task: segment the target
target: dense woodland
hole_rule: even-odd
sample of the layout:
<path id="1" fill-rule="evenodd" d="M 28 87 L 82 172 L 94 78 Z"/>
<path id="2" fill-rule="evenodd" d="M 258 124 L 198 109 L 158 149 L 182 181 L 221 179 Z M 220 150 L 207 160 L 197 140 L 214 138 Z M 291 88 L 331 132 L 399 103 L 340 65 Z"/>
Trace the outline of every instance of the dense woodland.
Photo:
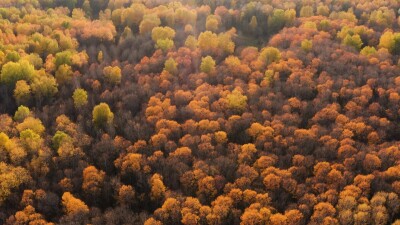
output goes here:
<path id="1" fill-rule="evenodd" d="M 400 2 L 396 0 L 184 0 L 177 2 L 157 0 L 0 0 L 0 224 L 34 225 L 55 224 L 126 225 L 130 224 L 161 225 L 264 225 L 301 225 L 400 224 L 400 120 Z"/>

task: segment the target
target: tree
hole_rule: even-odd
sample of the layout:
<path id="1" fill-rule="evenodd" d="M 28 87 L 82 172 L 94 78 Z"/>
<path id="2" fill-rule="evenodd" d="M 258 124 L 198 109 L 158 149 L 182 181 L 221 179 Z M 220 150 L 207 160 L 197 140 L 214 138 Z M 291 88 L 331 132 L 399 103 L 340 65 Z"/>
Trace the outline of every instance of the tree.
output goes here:
<path id="1" fill-rule="evenodd" d="M 45 99 L 49 99 L 53 97 L 58 91 L 58 86 L 54 77 L 46 74 L 41 74 L 33 79 L 33 81 L 31 85 L 32 92 L 34 95 L 36 99 L 39 104 Z"/>
<path id="2" fill-rule="evenodd" d="M 201 32 L 198 38 L 198 45 L 201 50 L 207 52 L 211 52 L 215 51 L 218 47 L 218 36 L 210 31 Z"/>
<path id="3" fill-rule="evenodd" d="M 193 35 L 189 35 L 186 40 L 185 42 L 185 46 L 192 50 L 193 50 L 198 46 L 198 42 L 194 36 Z"/>
<path id="4" fill-rule="evenodd" d="M 3 66 L 1 70 L 0 77 L 0 83 L 2 83 L 13 88 L 14 88 L 16 82 L 20 80 L 31 81 L 35 75 L 35 71 L 34 66 L 29 63 L 28 61 L 22 60 L 23 61 L 15 62 L 9 62 L 4 65 Z"/>
<path id="5" fill-rule="evenodd" d="M 70 84 L 72 81 L 73 76 L 73 72 L 71 66 L 64 64 L 59 66 L 55 74 L 55 78 L 56 78 L 58 84 L 61 85 Z"/>
<path id="6" fill-rule="evenodd" d="M 5 201 L 12 194 L 12 190 L 17 188 L 21 185 L 23 184 L 27 184 L 31 178 L 28 171 L 25 169 L 21 167 L 16 167 L 10 166 L 3 162 L 0 162 L 0 205 L 3 205 Z"/>
<path id="7" fill-rule="evenodd" d="M 170 39 L 166 38 L 168 39 L 160 39 L 156 41 L 156 46 L 154 46 L 158 49 L 160 49 L 164 52 L 168 52 L 167 51 L 172 49 L 173 47 L 174 49 L 174 41 Z"/>
<path id="8" fill-rule="evenodd" d="M 117 66 L 108 66 L 104 68 L 103 71 L 104 76 L 107 82 L 111 84 L 116 85 L 120 83 L 121 83 L 121 69 Z"/>
<path id="9" fill-rule="evenodd" d="M 41 135 L 44 133 L 45 129 L 45 128 L 42 123 L 41 120 L 31 117 L 28 117 L 24 119 L 23 122 L 17 125 L 17 129 L 20 133 L 21 132 L 24 130 L 29 129 L 33 131 L 37 134 Z"/>
<path id="10" fill-rule="evenodd" d="M 133 203 L 135 199 L 135 195 L 136 195 L 134 188 L 130 185 L 123 185 L 119 188 L 118 195 L 118 202 L 122 205 L 129 205 Z"/>
<path id="11" fill-rule="evenodd" d="M 155 14 L 148 14 L 144 15 L 143 19 L 140 24 L 139 27 L 140 34 L 145 34 L 152 31 L 153 29 L 161 24 L 160 18 Z"/>
<path id="12" fill-rule="evenodd" d="M 156 42 L 159 40 L 163 40 L 168 39 L 172 40 L 175 36 L 175 30 L 172 29 L 172 28 L 165 26 L 167 27 L 156 27 L 152 29 L 152 33 L 151 36 L 153 41 Z"/>
<path id="13" fill-rule="evenodd" d="M 150 196 L 151 200 L 155 202 L 159 202 L 163 200 L 165 196 L 166 187 L 165 186 L 162 180 L 162 176 L 158 174 L 154 174 L 151 178 L 149 182 L 151 187 Z"/>
<path id="14" fill-rule="evenodd" d="M 84 89 L 78 88 L 77 90 L 76 88 L 73 94 L 74 105 L 76 109 L 79 109 L 87 105 L 88 101 L 88 97 L 87 93 Z"/>
<path id="15" fill-rule="evenodd" d="M 231 94 L 230 93 L 227 97 L 228 104 L 228 108 L 234 112 L 235 113 L 240 114 L 247 109 L 247 96 L 243 95 L 239 89 L 234 89 Z"/>
<path id="16" fill-rule="evenodd" d="M 113 123 L 114 115 L 110 109 L 107 103 L 100 103 L 99 105 L 95 106 L 92 113 L 93 117 L 93 122 L 96 127 L 103 128 L 107 125 L 109 125 Z"/>
<path id="17" fill-rule="evenodd" d="M 53 148 L 57 150 L 63 143 L 67 142 L 72 143 L 73 140 L 72 139 L 69 135 L 62 131 L 57 131 L 53 137 L 52 140 Z"/>
<path id="18" fill-rule="evenodd" d="M 18 122 L 22 122 L 23 121 L 29 116 L 30 116 L 30 112 L 29 108 L 22 105 L 21 106 L 20 105 L 14 115 L 14 120 Z"/>
<path id="19" fill-rule="evenodd" d="M 134 25 L 139 25 L 139 24 L 142 20 L 145 13 L 145 6 L 142 4 L 135 3 L 131 5 L 131 7 L 124 9 L 123 10 L 121 14 L 121 21 L 123 25 L 131 27 Z"/>
<path id="20" fill-rule="evenodd" d="M 75 197 L 69 192 L 64 192 L 62 196 L 62 204 L 64 208 L 66 213 L 69 215 L 79 214 L 81 213 L 85 214 L 89 213 L 89 209 L 87 205 L 81 200 Z"/>
<path id="21" fill-rule="evenodd" d="M 83 191 L 89 195 L 90 196 L 96 198 L 100 196 L 103 184 L 105 177 L 105 173 L 102 171 L 97 170 L 94 166 L 87 166 L 83 171 L 83 178 L 82 187 Z"/>
<path id="22" fill-rule="evenodd" d="M 313 46 L 312 41 L 305 39 L 307 40 L 303 40 L 301 43 L 301 47 L 305 52 L 309 52 L 312 48 Z"/>
<path id="23" fill-rule="evenodd" d="M 256 16 L 252 16 L 252 17 L 249 24 L 250 27 L 252 32 L 254 33 L 257 29 L 258 24 Z"/>
<path id="24" fill-rule="evenodd" d="M 55 56 L 54 62 L 55 66 L 55 69 L 58 69 L 58 67 L 64 64 L 68 65 L 72 65 L 72 59 L 73 53 L 71 51 L 67 50 L 67 51 L 58 52 Z"/>
<path id="25" fill-rule="evenodd" d="M 209 74 L 214 72 L 215 70 L 215 66 L 216 64 L 214 60 L 211 56 L 206 56 L 208 57 L 203 57 L 202 60 L 200 67 L 201 72 L 203 72 Z"/>
<path id="26" fill-rule="evenodd" d="M 279 49 L 272 47 L 267 47 L 263 49 L 261 51 L 258 59 L 267 66 L 274 62 L 278 62 L 279 61 L 281 57 L 281 53 L 280 53 Z"/>
<path id="27" fill-rule="evenodd" d="M 359 35 L 357 34 L 353 35 L 349 35 L 349 33 L 343 40 L 343 44 L 348 45 L 346 46 L 351 46 L 357 49 L 358 50 L 360 50 L 362 46 L 362 44 L 363 44 L 361 39 Z"/>
<path id="28" fill-rule="evenodd" d="M 31 99 L 31 88 L 25 80 L 20 80 L 16 82 L 16 85 L 14 91 L 14 95 L 13 95 L 18 105 L 28 104 Z"/>
<path id="29" fill-rule="evenodd" d="M 206 22 L 206 30 L 213 32 L 217 32 L 219 25 L 219 21 L 217 17 L 212 15 L 211 15 L 207 17 Z"/>
<path id="30" fill-rule="evenodd" d="M 178 70 L 177 65 L 178 65 L 173 58 L 170 58 L 166 60 L 164 64 L 164 70 L 168 71 L 170 74 L 175 75 L 177 74 Z"/>

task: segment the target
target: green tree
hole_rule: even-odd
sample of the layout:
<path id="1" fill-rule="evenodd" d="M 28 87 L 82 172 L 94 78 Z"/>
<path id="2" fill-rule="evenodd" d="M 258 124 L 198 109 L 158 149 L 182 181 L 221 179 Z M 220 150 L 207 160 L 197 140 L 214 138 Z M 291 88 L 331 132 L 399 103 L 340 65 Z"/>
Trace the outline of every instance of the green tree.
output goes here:
<path id="1" fill-rule="evenodd" d="M 75 90 L 72 97 L 73 97 L 75 109 L 76 108 L 78 109 L 85 106 L 88 102 L 88 97 L 87 92 L 83 89 L 79 88 Z"/>
<path id="2" fill-rule="evenodd" d="M 68 65 L 72 65 L 72 59 L 73 53 L 70 51 L 64 51 L 57 53 L 55 56 L 54 62 L 56 69 L 60 66 L 64 64 Z"/>
<path id="3" fill-rule="evenodd" d="M 351 46 L 357 49 L 358 50 L 360 50 L 362 46 L 362 44 L 363 44 L 361 39 L 359 35 L 357 34 L 351 35 L 347 34 L 345 38 L 343 40 L 343 44 L 348 45 L 346 46 Z"/>
<path id="4" fill-rule="evenodd" d="M 313 45 L 311 40 L 306 40 L 308 39 L 304 40 L 301 42 L 301 48 L 306 52 L 308 52 L 312 49 Z"/>
<path id="5" fill-rule="evenodd" d="M 15 51 L 11 51 L 7 53 L 5 58 L 6 62 L 18 62 L 20 59 L 21 58 L 19 53 Z"/>
<path id="6" fill-rule="evenodd" d="M 21 122 L 30 115 L 30 112 L 29 108 L 22 105 L 21 106 L 20 105 L 14 115 L 14 120 L 18 122 Z"/>
<path id="7" fill-rule="evenodd" d="M 280 53 L 279 49 L 272 47 L 267 47 L 263 49 L 262 50 L 259 56 L 259 60 L 265 64 L 267 66 L 274 62 L 275 62 L 279 61 L 281 57 L 281 53 Z"/>
<path id="8" fill-rule="evenodd" d="M 286 22 L 285 11 L 281 9 L 274 9 L 274 10 L 270 16 L 268 18 L 268 28 L 271 34 L 276 33 L 284 27 Z"/>
<path id="9" fill-rule="evenodd" d="M 373 54 L 377 52 L 375 48 L 376 47 L 367 46 L 363 48 L 360 52 L 360 54 L 367 56 Z"/>
<path id="10" fill-rule="evenodd" d="M 28 61 L 22 60 L 18 62 L 9 62 L 5 64 L 2 68 L 0 76 L 0 83 L 1 83 L 5 84 L 14 88 L 15 85 L 17 81 L 22 80 L 31 81 L 35 74 L 35 71 L 34 66 L 29 63 Z"/>
<path id="11" fill-rule="evenodd" d="M 158 40 L 157 40 L 156 44 L 156 48 L 159 49 L 160 49 L 164 52 L 166 52 L 174 47 L 174 41 L 170 39 L 160 39 Z"/>
<path id="12" fill-rule="evenodd" d="M 99 105 L 95 106 L 92 113 L 93 115 L 93 122 L 96 127 L 104 128 L 107 124 L 108 125 L 112 124 L 114 117 L 114 115 L 110 109 L 107 103 L 100 103 Z"/>
<path id="13" fill-rule="evenodd" d="M 53 135 L 52 142 L 53 148 L 57 150 L 64 142 L 72 142 L 72 138 L 69 135 L 62 131 L 57 131 L 54 136 Z"/>
<path id="14" fill-rule="evenodd" d="M 209 74 L 213 72 L 214 70 L 215 72 L 215 64 L 216 66 L 215 60 L 210 56 L 206 56 L 208 57 L 203 57 L 202 60 L 200 67 L 201 72 L 203 72 Z"/>
<path id="15" fill-rule="evenodd" d="M 58 92 L 57 83 L 54 77 L 46 74 L 42 74 L 42 75 L 37 76 L 33 81 L 31 85 L 32 92 L 34 95 L 39 104 L 45 99 L 49 99 L 51 98 Z"/>

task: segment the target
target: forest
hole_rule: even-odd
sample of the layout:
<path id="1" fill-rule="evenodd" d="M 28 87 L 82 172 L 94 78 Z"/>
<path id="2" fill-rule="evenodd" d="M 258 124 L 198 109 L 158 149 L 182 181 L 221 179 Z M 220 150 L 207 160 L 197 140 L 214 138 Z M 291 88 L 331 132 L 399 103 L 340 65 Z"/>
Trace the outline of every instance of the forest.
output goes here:
<path id="1" fill-rule="evenodd" d="M 400 0 L 65 0 L 0 0 L 0 224 L 11 225 L 304 225 L 400 225 Z"/>

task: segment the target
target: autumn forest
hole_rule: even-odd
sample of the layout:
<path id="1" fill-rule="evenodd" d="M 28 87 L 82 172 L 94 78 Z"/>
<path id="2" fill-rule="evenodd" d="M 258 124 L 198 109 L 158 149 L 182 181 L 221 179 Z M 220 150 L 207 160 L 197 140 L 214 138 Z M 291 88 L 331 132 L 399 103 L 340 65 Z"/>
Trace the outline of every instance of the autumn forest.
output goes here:
<path id="1" fill-rule="evenodd" d="M 220 225 L 400 225 L 400 0 L 394 0 L 50 0 L 0 0 L 0 225 Z"/>

